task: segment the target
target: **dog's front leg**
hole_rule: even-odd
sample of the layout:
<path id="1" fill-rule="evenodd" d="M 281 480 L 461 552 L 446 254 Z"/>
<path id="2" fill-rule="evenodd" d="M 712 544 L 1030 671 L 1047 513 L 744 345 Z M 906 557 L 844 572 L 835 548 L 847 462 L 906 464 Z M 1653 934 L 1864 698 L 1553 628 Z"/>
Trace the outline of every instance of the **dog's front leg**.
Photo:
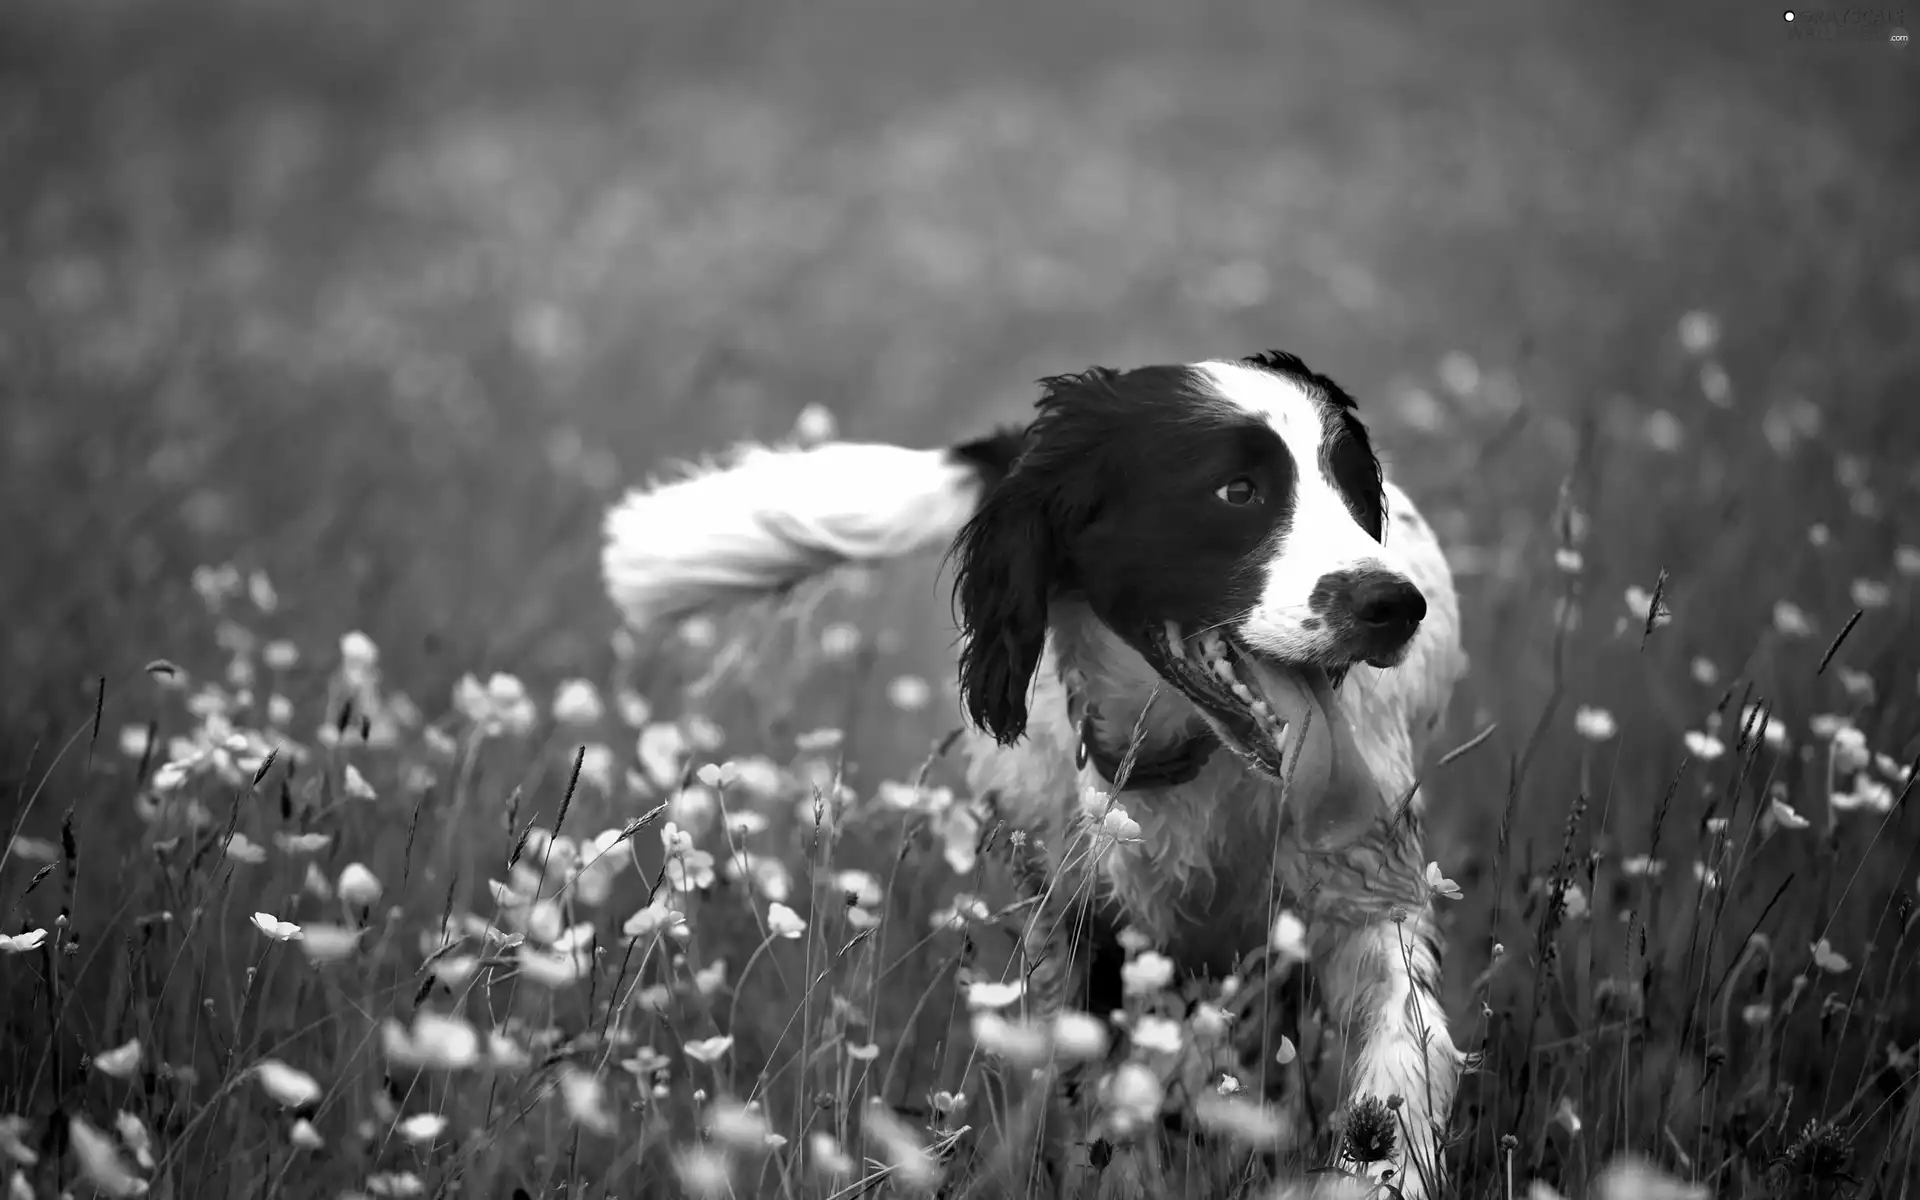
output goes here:
<path id="1" fill-rule="evenodd" d="M 1331 1015 L 1347 1029 L 1346 1101 L 1340 1116 L 1343 1158 L 1376 1180 L 1386 1171 L 1408 1200 L 1423 1200 L 1438 1193 L 1441 1173 L 1439 1150 L 1464 1062 L 1450 1036 L 1438 994 L 1442 951 L 1428 887 L 1419 864 L 1420 840 L 1404 819 L 1326 864 L 1313 903 L 1314 960 Z"/>

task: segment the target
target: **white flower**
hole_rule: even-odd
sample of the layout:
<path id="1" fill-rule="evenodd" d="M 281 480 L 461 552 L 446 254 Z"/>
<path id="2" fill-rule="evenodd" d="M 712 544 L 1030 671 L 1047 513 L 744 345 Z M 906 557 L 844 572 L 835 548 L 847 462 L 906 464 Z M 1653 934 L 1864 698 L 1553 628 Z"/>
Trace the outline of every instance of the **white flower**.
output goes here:
<path id="1" fill-rule="evenodd" d="M 1122 967 L 1123 991 L 1128 995 L 1138 995 L 1156 992 L 1168 986 L 1174 975 L 1174 965 L 1169 957 L 1154 951 L 1147 951 L 1128 961 Z"/>
<path id="2" fill-rule="evenodd" d="M 1106 1024 L 1098 1018 L 1083 1012 L 1069 1010 L 1056 1013 L 1052 1027 L 1052 1041 L 1054 1050 L 1061 1058 L 1071 1061 L 1091 1061 L 1103 1058 L 1107 1052 L 1110 1040 Z"/>
<path id="3" fill-rule="evenodd" d="M 1763 819 L 1763 824 L 1788 830 L 1798 830 L 1808 828 L 1811 822 L 1777 796 L 1769 798 L 1768 809 Z"/>
<path id="4" fill-rule="evenodd" d="M 552 715 L 557 722 L 568 725 L 591 725 L 599 723 L 604 715 L 605 707 L 595 686 L 588 680 L 576 678 L 564 681 L 557 687 L 552 704 Z"/>
<path id="5" fill-rule="evenodd" d="M 230 835 L 225 848 L 225 856 L 234 862 L 246 865 L 258 865 L 266 860 L 267 852 L 265 848 L 253 842 L 243 833 L 236 830 Z"/>
<path id="6" fill-rule="evenodd" d="M 1025 978 L 1018 978 L 1010 982 L 976 981 L 966 984 L 966 1001 L 969 1009 L 1004 1009 L 1017 1002 L 1025 992 Z"/>
<path id="7" fill-rule="evenodd" d="M 1164 1096 L 1161 1081 L 1154 1072 L 1139 1063 L 1122 1064 L 1106 1081 L 1102 1090 L 1109 1112 L 1109 1116 L 1117 1132 L 1128 1133 L 1145 1125 L 1157 1118 Z"/>
<path id="8" fill-rule="evenodd" d="M 1850 970 L 1851 964 L 1846 958 L 1834 950 L 1827 938 L 1822 938 L 1810 947 L 1814 963 L 1820 970 L 1834 974 L 1841 974 Z"/>
<path id="9" fill-rule="evenodd" d="M 1037 1067 L 1046 1061 L 1052 1044 L 1047 1029 L 1026 1021 L 1011 1021 L 990 1009 L 975 1012 L 971 1024 L 971 1031 L 975 1041 L 984 1052 L 1024 1067 Z"/>
<path id="10" fill-rule="evenodd" d="M 1275 1146 L 1288 1139 L 1293 1131 L 1284 1116 L 1268 1105 L 1215 1092 L 1194 1097 L 1194 1112 L 1198 1123 L 1211 1134 L 1238 1145 L 1252 1147 Z"/>
<path id="11" fill-rule="evenodd" d="M 1857 728 L 1849 725 L 1836 730 L 1832 736 L 1833 769 L 1840 774 L 1849 774 L 1866 769 L 1871 757 L 1865 734 Z"/>
<path id="12" fill-rule="evenodd" d="M 301 927 L 294 923 L 281 920 L 271 914 L 263 912 L 255 912 L 251 918 L 253 924 L 271 940 L 283 942 L 298 939 L 302 934 Z"/>
<path id="13" fill-rule="evenodd" d="M 1269 944 L 1285 960 L 1296 962 L 1305 962 L 1309 956 L 1306 925 L 1302 919 L 1291 910 L 1283 910 L 1276 919 L 1270 934 Z"/>
<path id="14" fill-rule="evenodd" d="M 1100 820 L 1100 832 L 1117 844 L 1139 844 L 1142 839 L 1140 825 L 1116 802 L 1109 806 Z"/>
<path id="15" fill-rule="evenodd" d="M 1164 1017 L 1148 1015 L 1139 1018 L 1130 1032 L 1130 1041 L 1136 1048 L 1152 1053 L 1176 1054 L 1184 1043 L 1179 1023 Z"/>
<path id="16" fill-rule="evenodd" d="M 76 1114 L 68 1120 L 68 1137 L 82 1176 L 97 1190 L 111 1197 L 132 1197 L 146 1195 L 150 1185 L 130 1170 L 110 1137 Z"/>
<path id="17" fill-rule="evenodd" d="M 384 889 L 377 877 L 363 863 L 353 862 L 342 870 L 336 886 L 337 894 L 344 903 L 358 907 L 369 907 L 378 902 Z"/>
<path id="18" fill-rule="evenodd" d="M 691 935 L 685 915 L 671 904 L 669 891 L 661 888 L 648 903 L 633 914 L 623 925 L 622 932 L 627 938 L 644 939 L 663 934 L 671 937 L 683 939 Z"/>
<path id="19" fill-rule="evenodd" d="M 408 1117 L 399 1122 L 397 1130 L 404 1139 L 415 1144 L 429 1144 L 439 1137 L 448 1125 L 448 1120 L 443 1114 L 435 1112 L 421 1112 Z"/>
<path id="20" fill-rule="evenodd" d="M 346 764 L 343 774 L 343 791 L 348 798 L 369 803 L 377 799 L 377 794 L 359 770 L 353 764 Z"/>
<path id="21" fill-rule="evenodd" d="M 480 1059 L 480 1039 L 475 1029 L 465 1020 L 430 1012 L 417 1013 L 410 1030 L 394 1020 L 389 1020 L 382 1025 L 383 1048 L 387 1058 L 402 1065 L 452 1071 L 474 1066 Z"/>
<path id="22" fill-rule="evenodd" d="M 1809 637 L 1813 632 L 1812 622 L 1804 611 L 1798 606 L 1789 601 L 1782 600 L 1773 605 L 1773 623 L 1776 630 L 1784 636 L 1795 637 Z"/>
<path id="23" fill-rule="evenodd" d="M 320 923 L 304 926 L 300 933 L 301 946 L 309 961 L 322 965 L 343 961 L 354 956 L 359 948 L 360 931 L 335 924 Z"/>
<path id="24" fill-rule="evenodd" d="M 1602 708 L 1590 706 L 1580 706 L 1575 715 L 1575 729 L 1581 736 L 1596 742 L 1604 742 L 1614 737 L 1617 732 L 1617 724 L 1611 713 Z"/>
<path id="25" fill-rule="evenodd" d="M 1716 737 L 1708 733 L 1689 730 L 1684 736 L 1684 741 L 1689 754 L 1703 761 L 1713 761 L 1722 756 L 1725 750 L 1724 744 Z"/>
<path id="26" fill-rule="evenodd" d="M 262 1088 L 276 1103 L 288 1108 L 301 1108 L 317 1103 L 325 1093 L 313 1077 L 277 1059 L 267 1058 L 255 1064 L 253 1071 Z"/>
<path id="27" fill-rule="evenodd" d="M 932 689 L 925 679 L 915 675 L 903 675 L 892 680 L 887 689 L 888 700 L 899 710 L 911 712 L 924 709 L 931 700 Z"/>
<path id="28" fill-rule="evenodd" d="M 798 939 L 803 935 L 807 927 L 807 922 L 792 909 L 784 904 L 775 902 L 770 904 L 767 917 L 767 927 L 771 936 L 788 939 Z"/>
<path id="29" fill-rule="evenodd" d="M 1433 896 L 1451 899 L 1463 899 L 1463 893 L 1456 882 L 1445 877 L 1437 862 L 1429 862 L 1425 871 L 1425 880 Z"/>
<path id="30" fill-rule="evenodd" d="M 711 1064 L 723 1057 L 732 1047 L 734 1039 L 730 1036 L 717 1036 L 709 1038 L 689 1040 L 682 1045 L 683 1053 L 689 1058 L 702 1063 Z"/>
<path id="31" fill-rule="evenodd" d="M 138 1069 L 143 1059 L 142 1043 L 136 1037 L 113 1049 L 92 1057 L 91 1064 L 93 1068 L 113 1078 L 125 1080 L 130 1079 Z"/>
<path id="32" fill-rule="evenodd" d="M 834 875 L 834 887 L 849 906 L 877 907 L 884 899 L 884 891 L 880 882 L 873 874 L 862 870 L 843 870 Z"/>
<path id="33" fill-rule="evenodd" d="M 12 954 L 28 952 L 40 948 L 48 940 L 48 931 L 44 928 L 37 928 L 17 934 L 0 935 L 0 953 Z"/>

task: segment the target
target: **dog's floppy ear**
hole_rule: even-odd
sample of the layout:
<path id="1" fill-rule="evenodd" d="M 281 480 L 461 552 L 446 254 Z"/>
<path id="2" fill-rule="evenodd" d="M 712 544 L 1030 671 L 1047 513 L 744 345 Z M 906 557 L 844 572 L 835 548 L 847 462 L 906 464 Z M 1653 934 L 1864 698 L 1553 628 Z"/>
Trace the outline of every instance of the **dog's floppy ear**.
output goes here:
<path id="1" fill-rule="evenodd" d="M 1044 651 L 1049 600 L 1058 578 L 1057 538 L 1041 495 L 1017 472 L 991 490 L 983 504 L 957 537 L 951 554 L 956 564 L 954 589 L 963 641 L 959 662 L 959 690 L 969 719 L 1006 745 L 1022 737 L 1028 722 L 1027 693 Z"/>

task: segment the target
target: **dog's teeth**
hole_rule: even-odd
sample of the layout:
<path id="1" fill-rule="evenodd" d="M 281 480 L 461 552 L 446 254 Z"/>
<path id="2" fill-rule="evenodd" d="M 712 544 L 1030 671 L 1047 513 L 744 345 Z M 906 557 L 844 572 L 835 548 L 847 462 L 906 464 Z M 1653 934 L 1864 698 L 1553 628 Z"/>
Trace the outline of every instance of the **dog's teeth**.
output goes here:
<path id="1" fill-rule="evenodd" d="M 1169 646 L 1173 649 L 1175 653 L 1184 656 L 1185 650 L 1184 642 L 1178 623 L 1169 619 L 1164 622 L 1164 631 Z"/>
<path id="2" fill-rule="evenodd" d="M 1267 721 L 1272 721 L 1272 715 L 1268 706 L 1263 699 L 1255 698 L 1250 701 L 1250 707 L 1256 716 Z"/>
<path id="3" fill-rule="evenodd" d="M 1236 679 L 1230 684 L 1230 689 L 1237 698 L 1250 707 L 1257 702 L 1252 692 L 1245 684 Z"/>
<path id="4" fill-rule="evenodd" d="M 1220 681 L 1229 685 L 1238 686 L 1238 682 L 1231 665 L 1223 660 L 1216 659 L 1211 662 L 1211 666 L 1215 675 Z"/>

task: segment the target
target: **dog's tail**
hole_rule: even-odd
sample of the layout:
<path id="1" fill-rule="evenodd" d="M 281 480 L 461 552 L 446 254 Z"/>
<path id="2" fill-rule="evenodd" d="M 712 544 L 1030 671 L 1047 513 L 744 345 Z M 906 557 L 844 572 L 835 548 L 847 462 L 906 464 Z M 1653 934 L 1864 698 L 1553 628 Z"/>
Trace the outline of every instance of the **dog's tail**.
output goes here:
<path id="1" fill-rule="evenodd" d="M 918 450 L 886 444 L 831 442 L 806 448 L 749 446 L 737 450 L 727 465 L 695 467 L 681 479 L 634 489 L 607 513 L 602 564 L 608 595 L 631 627 L 642 630 L 705 610 L 782 591 L 841 565 L 879 562 L 950 544 L 990 488 L 1009 471 L 1022 446 L 1022 431 L 1009 427 L 984 438 L 939 450 Z"/>

